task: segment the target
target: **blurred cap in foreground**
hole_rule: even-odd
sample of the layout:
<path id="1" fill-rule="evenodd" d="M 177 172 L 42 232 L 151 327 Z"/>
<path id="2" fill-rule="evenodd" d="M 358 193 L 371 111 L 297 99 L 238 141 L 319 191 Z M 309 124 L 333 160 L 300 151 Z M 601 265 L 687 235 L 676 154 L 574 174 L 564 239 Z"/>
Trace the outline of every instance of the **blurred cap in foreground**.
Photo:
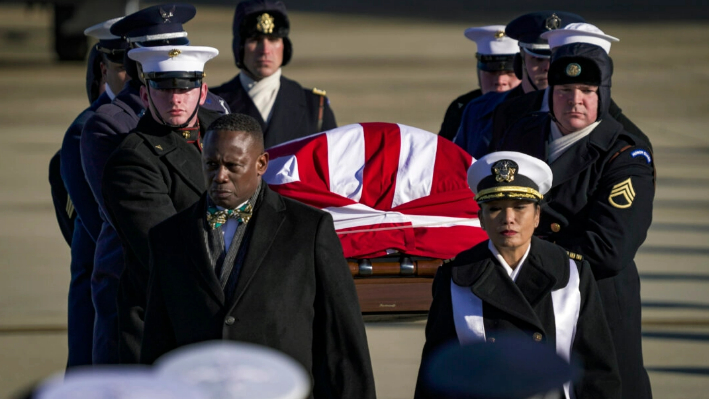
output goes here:
<path id="1" fill-rule="evenodd" d="M 310 394 L 311 380 L 309 375 L 301 364 L 281 352 L 259 345 L 229 341 L 209 341 L 179 348 L 165 355 L 155 362 L 156 373 L 165 378 L 176 379 L 198 387 L 208 394 L 209 399 L 304 399 Z"/>

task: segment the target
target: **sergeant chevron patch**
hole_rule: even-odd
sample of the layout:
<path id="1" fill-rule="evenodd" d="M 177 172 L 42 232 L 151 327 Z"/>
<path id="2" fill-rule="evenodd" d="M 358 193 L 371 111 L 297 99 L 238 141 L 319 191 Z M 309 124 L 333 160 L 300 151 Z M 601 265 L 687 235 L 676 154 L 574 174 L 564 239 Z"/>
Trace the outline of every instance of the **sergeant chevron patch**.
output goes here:
<path id="1" fill-rule="evenodd" d="M 634 189 L 632 185 L 631 178 L 624 181 L 613 186 L 612 190 L 608 198 L 609 203 L 613 206 L 620 209 L 624 209 L 630 207 L 636 195 Z"/>

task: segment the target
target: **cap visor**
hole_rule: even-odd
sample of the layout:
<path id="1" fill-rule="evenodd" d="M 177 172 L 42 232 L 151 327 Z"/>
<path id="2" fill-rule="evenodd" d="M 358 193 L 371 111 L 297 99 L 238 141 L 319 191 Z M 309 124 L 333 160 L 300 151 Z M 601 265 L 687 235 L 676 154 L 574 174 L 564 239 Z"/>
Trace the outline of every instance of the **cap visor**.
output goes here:
<path id="1" fill-rule="evenodd" d="M 190 89 L 199 88 L 202 82 L 198 79 L 172 78 L 165 78 L 167 79 L 153 80 L 148 80 L 148 83 L 152 88 L 160 90 L 175 89 Z"/>

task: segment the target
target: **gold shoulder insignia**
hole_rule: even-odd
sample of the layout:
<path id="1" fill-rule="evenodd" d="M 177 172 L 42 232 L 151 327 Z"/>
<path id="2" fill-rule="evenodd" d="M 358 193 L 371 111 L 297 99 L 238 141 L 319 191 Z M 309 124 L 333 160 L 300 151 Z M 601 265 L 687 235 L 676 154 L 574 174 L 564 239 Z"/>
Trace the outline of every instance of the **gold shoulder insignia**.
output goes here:
<path id="1" fill-rule="evenodd" d="M 321 96 L 326 96 L 326 92 L 325 90 L 321 90 L 316 88 L 313 88 L 312 91 L 315 94 Z"/>
<path id="2" fill-rule="evenodd" d="M 624 181 L 613 186 L 612 190 L 608 198 L 609 203 L 613 206 L 617 208 L 622 209 L 628 208 L 631 206 L 636 194 L 632 185 L 631 178 Z"/>
<path id="3" fill-rule="evenodd" d="M 583 260 L 583 256 L 579 254 L 573 253 L 575 252 L 566 251 L 566 252 L 569 257 L 570 258 L 574 260 L 581 261 Z"/>

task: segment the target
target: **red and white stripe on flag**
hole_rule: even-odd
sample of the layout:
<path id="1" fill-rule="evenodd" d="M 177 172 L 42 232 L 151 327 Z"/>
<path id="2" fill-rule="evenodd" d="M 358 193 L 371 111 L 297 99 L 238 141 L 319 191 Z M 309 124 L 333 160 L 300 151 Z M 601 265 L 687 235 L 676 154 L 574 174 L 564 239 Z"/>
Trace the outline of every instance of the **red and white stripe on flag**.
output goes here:
<path id="1" fill-rule="evenodd" d="M 487 235 L 480 227 L 477 217 L 478 207 L 467 184 L 466 174 L 473 158 L 455 144 L 432 133 L 404 125 L 387 123 L 364 123 L 345 126 L 290 142 L 268 149 L 270 160 L 264 179 L 275 192 L 330 212 L 347 258 L 368 258 L 386 255 L 395 251 L 411 255 L 448 259 L 486 239 Z"/>

